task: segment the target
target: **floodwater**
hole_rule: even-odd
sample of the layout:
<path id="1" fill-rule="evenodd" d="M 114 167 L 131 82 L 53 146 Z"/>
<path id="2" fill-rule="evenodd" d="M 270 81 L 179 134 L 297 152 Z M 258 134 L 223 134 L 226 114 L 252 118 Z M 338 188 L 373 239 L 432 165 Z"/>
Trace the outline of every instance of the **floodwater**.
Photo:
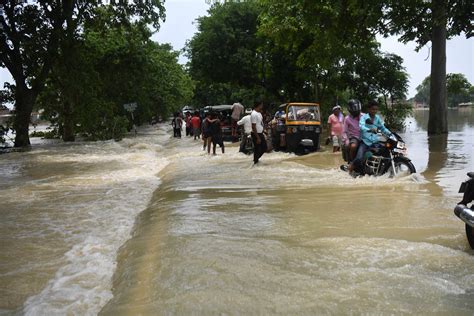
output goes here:
<path id="1" fill-rule="evenodd" d="M 428 111 L 417 111 L 403 134 L 418 174 L 394 179 L 366 177 L 355 179 L 338 170 L 341 156 L 325 151 L 301 157 L 282 153 L 264 155 L 261 165 L 252 168 L 251 158 L 237 153 L 237 147 L 228 147 L 224 156 L 208 157 L 192 139 L 173 140 L 165 126 L 145 128 L 137 137 L 118 142 L 63 144 L 43 144 L 26 153 L 13 153 L 0 156 L 0 195 L 0 314 L 28 314 L 32 315 L 71 314 L 135 315 L 140 314 L 367 314 L 434 313 L 471 314 L 474 310 L 474 252 L 470 250 L 465 237 L 463 223 L 454 216 L 453 209 L 461 196 L 456 192 L 467 171 L 474 171 L 474 112 L 470 109 L 450 110 L 450 135 L 426 137 Z"/>

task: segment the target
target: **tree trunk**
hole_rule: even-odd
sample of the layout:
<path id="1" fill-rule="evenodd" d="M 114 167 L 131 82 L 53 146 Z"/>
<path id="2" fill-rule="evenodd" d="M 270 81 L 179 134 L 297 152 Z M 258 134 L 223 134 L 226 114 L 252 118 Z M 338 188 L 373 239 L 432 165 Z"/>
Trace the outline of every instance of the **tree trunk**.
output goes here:
<path id="1" fill-rule="evenodd" d="M 447 34 L 446 25 L 446 5 L 445 0 L 432 0 L 432 18 L 434 22 L 432 37 L 431 83 L 430 88 L 430 107 L 428 127 L 428 134 L 443 134 L 448 132 L 447 123 L 447 98 L 446 75 L 446 38 Z"/>
<path id="2" fill-rule="evenodd" d="M 35 100 L 35 96 L 32 90 L 26 87 L 21 87 L 21 84 L 17 86 L 15 94 L 15 111 L 14 122 L 13 127 L 16 134 L 14 147 L 23 147 L 30 146 L 29 133 L 29 126 L 31 119 L 31 114 Z"/>
<path id="3" fill-rule="evenodd" d="M 68 142 L 74 142 L 75 140 L 74 122 L 73 113 L 73 108 L 71 102 L 67 99 L 64 105 L 64 114 L 63 112 L 64 118 L 63 124 L 62 135 L 63 141 Z"/>

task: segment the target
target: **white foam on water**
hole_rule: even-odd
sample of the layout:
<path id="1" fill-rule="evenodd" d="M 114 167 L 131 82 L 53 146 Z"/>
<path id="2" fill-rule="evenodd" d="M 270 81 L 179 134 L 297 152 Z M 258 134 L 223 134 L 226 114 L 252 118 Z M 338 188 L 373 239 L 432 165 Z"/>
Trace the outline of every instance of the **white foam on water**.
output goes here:
<path id="1" fill-rule="evenodd" d="M 27 315 L 62 315 L 67 314 L 96 315 L 112 296 L 112 279 L 116 266 L 116 257 L 119 249 L 130 237 L 136 216 L 145 209 L 160 182 L 157 173 L 168 165 L 169 160 L 160 154 L 162 147 L 158 142 L 164 138 L 146 136 L 125 140 L 119 143 L 111 142 L 93 143 L 67 148 L 59 155 L 55 152 L 51 155 L 38 156 L 38 159 L 52 159 L 56 162 L 80 163 L 85 157 L 88 163 L 110 164 L 115 163 L 114 167 L 63 178 L 45 185 L 56 187 L 60 190 L 71 191 L 70 195 L 81 194 L 93 197 L 83 201 L 74 199 L 54 207 L 63 208 L 63 212 L 71 216 L 69 221 L 55 221 L 56 229 L 69 230 L 65 235 L 70 236 L 68 241 L 72 246 L 62 259 L 63 264 L 41 292 L 28 298 L 24 304 L 23 312 Z"/>

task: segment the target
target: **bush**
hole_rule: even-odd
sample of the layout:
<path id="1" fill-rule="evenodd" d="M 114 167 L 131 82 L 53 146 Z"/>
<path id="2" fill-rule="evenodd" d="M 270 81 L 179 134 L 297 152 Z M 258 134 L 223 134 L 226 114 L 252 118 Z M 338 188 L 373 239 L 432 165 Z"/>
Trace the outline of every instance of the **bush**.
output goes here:
<path id="1" fill-rule="evenodd" d="M 58 139 L 60 138 L 57 127 L 53 129 L 49 131 L 35 131 L 29 134 L 31 135 L 28 136 L 33 137 L 40 137 L 46 139 Z"/>
<path id="2" fill-rule="evenodd" d="M 7 126 L 0 125 L 0 144 L 4 144 L 6 141 L 6 136 L 9 130 L 9 127 Z"/>
<path id="3" fill-rule="evenodd" d="M 84 135 L 90 140 L 104 140 L 113 139 L 117 141 L 121 140 L 128 131 L 129 122 L 127 118 L 122 116 L 107 117 L 108 116 L 103 118 L 98 126 L 90 126 L 83 131 Z"/>
<path id="4" fill-rule="evenodd" d="M 407 103 L 399 103 L 391 105 L 390 106 L 382 102 L 380 107 L 381 113 L 384 117 L 384 121 L 386 126 L 390 129 L 394 131 L 402 131 L 406 128 L 405 123 L 406 118 L 410 116 L 413 112 L 412 107 Z"/>

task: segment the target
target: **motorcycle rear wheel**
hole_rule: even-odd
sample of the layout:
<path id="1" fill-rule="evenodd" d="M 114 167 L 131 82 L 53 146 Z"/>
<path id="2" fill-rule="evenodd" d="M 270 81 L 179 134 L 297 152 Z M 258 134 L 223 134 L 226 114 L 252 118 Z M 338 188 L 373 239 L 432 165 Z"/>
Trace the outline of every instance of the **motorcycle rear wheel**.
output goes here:
<path id="1" fill-rule="evenodd" d="M 465 225 L 466 235 L 471 249 L 474 249 L 474 228 L 466 224 Z"/>

